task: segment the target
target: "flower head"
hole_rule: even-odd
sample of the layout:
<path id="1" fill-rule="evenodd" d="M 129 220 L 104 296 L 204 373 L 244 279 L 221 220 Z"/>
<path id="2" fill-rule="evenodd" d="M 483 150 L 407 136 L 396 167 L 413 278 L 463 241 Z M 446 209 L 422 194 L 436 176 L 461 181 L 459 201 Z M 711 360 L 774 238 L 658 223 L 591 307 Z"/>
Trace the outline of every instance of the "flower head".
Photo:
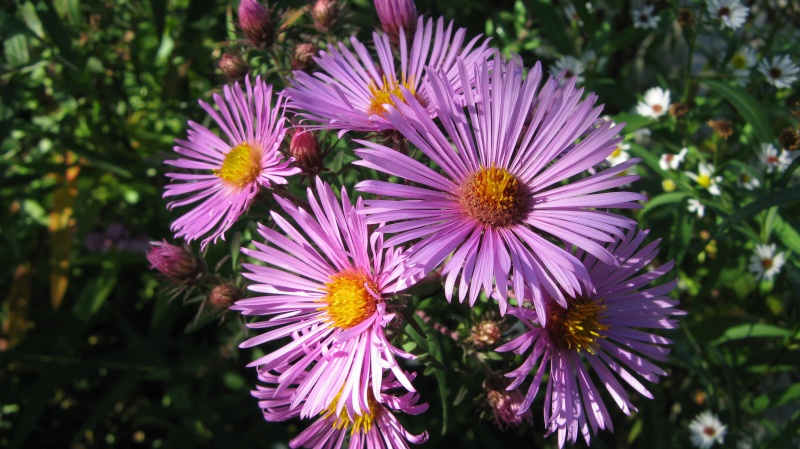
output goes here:
<path id="1" fill-rule="evenodd" d="M 705 207 L 699 200 L 695 199 L 689 199 L 687 203 L 687 210 L 691 213 L 695 213 L 698 218 L 703 218 L 705 211 Z"/>
<path id="2" fill-rule="evenodd" d="M 195 283 L 206 271 L 206 265 L 202 258 L 198 257 L 188 248 L 184 246 L 178 246 L 167 243 L 166 240 L 160 242 L 150 242 L 151 248 L 147 251 L 146 256 L 151 265 L 150 268 L 158 271 L 166 277 L 175 282 L 182 283 Z"/>
<path id="3" fill-rule="evenodd" d="M 341 6 L 339 4 L 337 0 L 315 0 L 310 10 L 310 14 L 313 20 L 315 28 L 319 31 L 323 33 L 329 32 L 335 25 L 339 15 Z"/>
<path id="4" fill-rule="evenodd" d="M 730 66 L 733 70 L 733 73 L 739 85 L 744 86 L 749 85 L 750 70 L 756 65 L 757 59 L 756 51 L 750 47 L 744 46 L 735 52 L 730 61 Z"/>
<path id="5" fill-rule="evenodd" d="M 707 10 L 711 16 L 721 21 L 721 28 L 739 29 L 745 22 L 749 13 L 749 8 L 741 3 L 740 0 L 707 0 Z"/>
<path id="6" fill-rule="evenodd" d="M 642 8 L 634 9 L 631 12 L 633 23 L 635 28 L 648 29 L 657 29 L 660 17 L 654 14 L 655 7 L 651 5 L 644 5 Z"/>
<path id="7" fill-rule="evenodd" d="M 665 171 L 669 169 L 675 170 L 679 168 L 680 164 L 683 162 L 686 155 L 689 149 L 684 147 L 678 154 L 666 153 L 661 156 L 659 163 L 660 168 Z"/>
<path id="8" fill-rule="evenodd" d="M 238 10 L 239 24 L 242 29 L 252 44 L 260 48 L 270 46 L 274 42 L 275 26 L 269 10 L 257 0 L 241 0 Z"/>
<path id="9" fill-rule="evenodd" d="M 761 280 L 772 281 L 779 272 L 785 262 L 785 258 L 783 252 L 776 254 L 776 245 L 772 244 L 768 245 L 764 244 L 758 244 L 755 248 L 754 252 L 751 256 L 749 262 L 749 271 L 755 275 L 756 280 Z"/>
<path id="10" fill-rule="evenodd" d="M 243 253 L 269 266 L 245 264 L 245 277 L 255 282 L 248 288 L 263 295 L 238 301 L 232 308 L 246 315 L 272 316 L 271 320 L 248 324 L 254 328 L 267 328 L 272 330 L 245 341 L 240 347 L 248 347 L 283 339 L 290 339 L 285 346 L 251 363 L 262 373 L 281 372 L 279 391 L 296 380 L 300 383 L 293 399 L 294 406 L 303 402 L 301 416 L 306 417 L 317 415 L 333 404 L 338 414 L 345 408 L 352 417 L 370 409 L 369 393 L 378 398 L 384 369 L 390 369 L 409 392 L 414 389 L 395 361 L 396 356 L 410 358 L 410 355 L 391 345 L 384 332 L 384 327 L 394 318 L 389 300 L 394 293 L 407 287 L 417 279 L 403 264 L 404 260 L 400 249 L 384 249 L 382 237 L 368 232 L 361 210 L 361 200 L 352 206 L 343 188 L 340 204 L 332 189 L 317 178 L 317 199 L 309 188 L 310 212 L 304 210 L 277 196 L 278 205 L 298 224 L 297 228 L 273 210 L 272 217 L 285 234 L 261 225 L 259 231 L 269 244 L 254 243 L 256 250 L 242 249 Z M 301 381 L 297 377 L 310 368 L 310 374 Z"/>
<path id="11" fill-rule="evenodd" d="M 552 77 L 540 87 L 543 74 L 538 63 L 523 80 L 521 65 L 498 58 L 472 69 L 460 60 L 460 85 L 465 85 L 475 72 L 476 86 L 460 95 L 444 74 L 429 73 L 428 78 L 435 96 L 436 109 L 444 134 L 418 101 L 395 105 L 387 110 L 386 118 L 436 165 L 436 170 L 382 145 L 358 140 L 366 147 L 355 151 L 363 160 L 354 163 L 408 180 L 415 184 L 362 181 L 356 189 L 397 199 L 367 200 L 369 223 L 388 223 L 377 231 L 395 235 L 386 242 L 392 245 L 415 241 L 410 250 L 410 264 L 427 272 L 442 264 L 446 298 L 451 298 L 456 284 L 459 288 L 459 299 L 475 302 L 481 290 L 499 299 L 501 313 L 506 313 L 509 276 L 513 290 L 519 294 L 527 285 L 533 292 L 534 302 L 539 305 L 547 291 L 565 308 L 568 296 L 576 296 L 583 286 L 590 288 L 588 274 L 576 258 L 550 238 L 583 248 L 605 262 L 616 265 L 616 261 L 602 245 L 634 222 L 599 208 L 636 208 L 643 195 L 627 192 L 600 192 L 632 182 L 637 176 L 617 176 L 639 160 L 633 159 L 566 185 L 561 183 L 603 162 L 622 140 L 616 136 L 622 126 L 611 127 L 610 122 L 595 126 L 602 109 L 594 106 L 595 95 L 582 100 L 583 91 L 576 89 L 572 80 L 562 87 Z"/>
<path id="12" fill-rule="evenodd" d="M 410 49 L 404 32 L 400 33 L 400 64 L 399 71 L 387 35 L 374 33 L 373 38 L 378 56 L 377 66 L 366 47 L 353 36 L 351 40 L 355 55 L 340 42 L 338 47 L 330 46 L 315 59 L 322 71 L 312 75 L 297 71 L 287 94 L 290 98 L 290 107 L 303 111 L 299 115 L 311 120 L 321 122 L 320 128 L 360 131 L 380 131 L 394 128 L 385 117 L 387 105 L 407 101 L 411 97 L 417 98 L 432 115 L 433 111 L 432 97 L 428 83 L 423 83 L 423 67 L 429 67 L 433 70 L 446 72 L 449 79 L 457 79 L 456 57 L 461 55 L 469 66 L 485 59 L 487 41 L 476 47 L 480 37 L 475 38 L 461 48 L 465 39 L 466 29 L 457 29 L 454 34 L 452 22 L 445 27 L 443 18 L 439 18 L 435 26 L 432 19 L 425 20 L 420 16 Z"/>
<path id="13" fill-rule="evenodd" d="M 769 83 L 779 89 L 789 88 L 798 78 L 797 74 L 800 68 L 792 62 L 791 58 L 787 55 L 775 56 L 771 59 L 765 59 L 760 62 L 757 69 L 764 75 Z"/>
<path id="14" fill-rule="evenodd" d="M 232 81 L 240 81 L 250 72 L 250 65 L 243 59 L 241 55 L 235 52 L 224 52 L 219 61 L 218 67 L 227 80 Z"/>
<path id="15" fill-rule="evenodd" d="M 532 422 L 532 414 L 529 410 L 521 411 L 521 407 L 524 401 L 524 396 L 519 389 L 508 391 L 506 389 L 510 383 L 508 379 L 500 375 L 493 374 L 482 384 L 485 392 L 485 403 L 491 411 L 496 426 L 502 430 L 506 430 L 513 427 L 517 427 L 522 424 Z"/>
<path id="16" fill-rule="evenodd" d="M 700 162 L 698 165 L 698 173 L 687 172 L 686 175 L 693 180 L 712 195 L 718 196 L 722 193 L 718 185 L 722 180 L 722 176 L 713 176 L 715 169 L 714 165 L 710 163 Z"/>
<path id="17" fill-rule="evenodd" d="M 368 407 L 359 414 L 353 415 L 344 410 L 337 410 L 334 403 L 322 410 L 315 422 L 288 443 L 291 448 L 307 447 L 312 448 L 336 448 L 343 447 L 343 443 L 349 437 L 348 449 L 408 448 L 408 442 L 415 444 L 425 443 L 428 437 L 427 431 L 415 436 L 407 431 L 394 415 L 394 411 L 415 415 L 425 412 L 429 406 L 424 403 L 418 404 L 419 395 L 409 392 L 402 396 L 391 395 L 390 391 L 403 386 L 390 374 L 388 378 L 383 379 L 378 397 L 370 389 L 367 400 Z M 304 371 L 295 376 L 289 387 L 284 387 L 288 382 L 277 375 L 259 370 L 259 380 L 265 383 L 252 392 L 253 396 L 259 399 L 259 404 L 267 421 L 283 421 L 300 416 L 299 407 L 295 406 L 294 394 L 312 373 Z M 413 374 L 406 376 L 413 379 Z"/>
<path id="18" fill-rule="evenodd" d="M 375 0 L 374 4 L 382 26 L 383 31 L 389 36 L 390 40 L 393 44 L 399 44 L 400 30 L 403 30 L 405 35 L 409 36 L 413 35 L 416 29 L 418 17 L 416 7 L 413 0 Z"/>
<path id="19" fill-rule="evenodd" d="M 290 167 L 290 161 L 285 160 L 277 150 L 285 134 L 281 97 L 277 99 L 275 108 L 271 106 L 273 88 L 258 78 L 252 86 L 250 78 L 246 76 L 244 93 L 238 83 L 223 88 L 224 96 L 214 95 L 219 113 L 202 100 L 200 104 L 222 130 L 228 141 L 222 139 L 205 127 L 193 121 L 189 122 L 188 140 L 177 140 L 174 150 L 182 157 L 176 160 L 168 160 L 164 163 L 183 169 L 196 170 L 196 173 L 166 173 L 173 181 L 166 186 L 164 197 L 183 196 L 167 205 L 171 209 L 191 204 L 196 206 L 176 220 L 171 227 L 177 237 L 191 241 L 204 237 L 202 247 L 222 236 L 247 209 L 261 187 L 270 187 L 272 183 L 286 184 L 285 177 L 301 172 L 299 168 Z"/>
<path id="20" fill-rule="evenodd" d="M 658 118 L 664 115 L 668 112 L 670 104 L 670 91 L 657 87 L 653 87 L 645 92 L 643 100 L 638 103 L 636 109 L 636 113 L 645 117 Z"/>
<path id="21" fill-rule="evenodd" d="M 760 160 L 764 167 L 765 167 L 766 173 L 782 173 L 792 164 L 792 158 L 789 152 L 783 149 L 779 149 L 769 143 L 760 145 Z"/>
<path id="22" fill-rule="evenodd" d="M 606 159 L 609 165 L 613 167 L 630 159 L 630 155 L 629 152 L 630 148 L 630 144 L 620 142 L 616 148 Z"/>
<path id="23" fill-rule="evenodd" d="M 653 397 L 639 379 L 656 382 L 667 373 L 649 360 L 666 361 L 669 350 L 670 340 L 643 329 L 674 329 L 679 325 L 675 317 L 685 313 L 675 308 L 678 302 L 666 296 L 678 285 L 675 280 L 653 287 L 644 287 L 672 269 L 673 261 L 649 271 L 642 271 L 656 258 L 658 241 L 641 246 L 648 232 L 629 231 L 623 238 L 608 246 L 620 266 L 608 265 L 587 254 L 582 259 L 592 278 L 596 291 L 571 300 L 568 308 L 563 308 L 547 297 L 544 306 L 550 319 L 543 325 L 535 312 L 526 307 L 515 307 L 509 311 L 527 326 L 527 332 L 497 349 L 501 352 L 512 351 L 517 354 L 530 353 L 521 366 L 505 376 L 515 378 L 508 389 L 519 387 L 529 376 L 533 377 L 520 411 L 528 409 L 542 386 L 546 373 L 544 420 L 548 435 L 557 432 L 559 448 L 568 440 L 574 443 L 580 433 L 588 444 L 592 434 L 607 427 L 613 430 L 610 416 L 593 377 L 597 378 L 625 414 L 635 410 L 623 383 L 648 399 Z"/>
<path id="24" fill-rule="evenodd" d="M 742 170 L 737 178 L 737 185 L 747 190 L 751 191 L 761 186 L 759 179 L 753 176 L 749 172 Z"/>
<path id="25" fill-rule="evenodd" d="M 295 129 L 291 135 L 291 139 L 289 148 L 289 152 L 303 172 L 311 176 L 318 174 L 322 169 L 324 164 L 323 157 L 318 140 L 314 131 L 299 129 Z"/>
<path id="26" fill-rule="evenodd" d="M 581 83 L 585 80 L 582 75 L 585 70 L 583 62 L 573 56 L 569 55 L 560 57 L 555 63 L 552 70 L 553 75 L 559 78 L 563 83 L 574 77 L 577 84 Z"/>
<path id="27" fill-rule="evenodd" d="M 693 445 L 701 449 L 709 449 L 716 443 L 722 444 L 727 430 L 727 426 L 723 425 L 715 414 L 709 411 L 705 411 L 700 414 L 691 422 L 689 426 L 691 434 L 690 438 Z"/>

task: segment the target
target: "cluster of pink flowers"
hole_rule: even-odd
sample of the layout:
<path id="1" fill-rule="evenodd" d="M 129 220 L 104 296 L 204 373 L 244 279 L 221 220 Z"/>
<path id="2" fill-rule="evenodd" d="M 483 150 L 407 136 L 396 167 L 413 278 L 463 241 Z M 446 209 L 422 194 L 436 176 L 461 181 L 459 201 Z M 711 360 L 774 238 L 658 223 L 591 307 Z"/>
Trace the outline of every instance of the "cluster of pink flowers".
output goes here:
<path id="1" fill-rule="evenodd" d="M 224 87 L 224 96 L 214 96 L 216 108 L 201 102 L 222 134 L 190 121 L 187 140 L 176 140 L 179 158 L 166 163 L 192 172 L 172 173 L 164 197 L 176 197 L 169 208 L 192 207 L 172 224 L 176 237 L 207 244 L 223 236 L 264 190 L 287 182 L 302 170 L 278 149 L 286 133 L 286 113 L 292 111 L 307 129 L 331 129 L 343 133 L 392 132 L 411 143 L 419 152 L 397 151 L 373 140 L 357 139 L 356 165 L 387 175 L 381 180 L 362 180 L 354 189 L 381 199 L 350 199 L 352 192 L 335 189 L 317 177 L 303 200 L 273 192 L 278 209 L 271 212 L 271 226 L 258 225 L 259 240 L 241 251 L 256 263 L 243 265 L 253 297 L 238 300 L 232 308 L 247 316 L 265 317 L 247 325 L 262 332 L 241 344 L 242 348 L 268 344 L 266 355 L 252 362 L 262 383 L 254 392 L 266 420 L 308 419 L 315 421 L 289 444 L 293 447 L 402 447 L 427 440 L 427 433 L 413 435 L 401 425 L 393 413 L 419 414 L 426 410 L 401 360 L 415 357 L 394 345 L 389 330 L 404 305 L 396 297 L 433 271 L 442 275 L 444 298 L 475 303 L 482 295 L 497 302 L 500 314 L 518 318 L 529 330 L 496 349 L 528 355 L 523 365 L 507 374 L 516 401 L 504 402 L 505 421 L 520 424 L 545 381 L 544 418 L 547 434 L 556 433 L 559 445 L 613 426 L 594 376 L 626 414 L 635 410 L 623 383 L 645 397 L 652 397 L 641 380 L 656 382 L 667 373 L 651 361 L 665 361 L 671 342 L 649 330 L 676 328 L 679 311 L 669 295 L 675 281 L 647 287 L 672 269 L 671 262 L 654 268 L 658 242 L 644 243 L 648 232 L 636 230 L 636 222 L 611 210 L 639 208 L 642 194 L 617 190 L 638 178 L 625 171 L 637 162 L 635 158 L 603 170 L 597 169 L 620 144 L 622 127 L 602 118 L 596 96 L 546 75 L 539 64 L 527 69 L 518 58 L 506 59 L 490 49 L 487 40 L 465 38 L 466 32 L 440 19 L 418 17 L 412 0 L 375 0 L 384 32 L 373 33 L 374 54 L 355 37 L 318 52 L 316 73 L 294 72 L 290 87 L 277 96 L 260 78 Z M 254 9 L 253 0 L 242 0 L 244 14 Z M 532 377 L 524 399 L 517 388 Z"/>

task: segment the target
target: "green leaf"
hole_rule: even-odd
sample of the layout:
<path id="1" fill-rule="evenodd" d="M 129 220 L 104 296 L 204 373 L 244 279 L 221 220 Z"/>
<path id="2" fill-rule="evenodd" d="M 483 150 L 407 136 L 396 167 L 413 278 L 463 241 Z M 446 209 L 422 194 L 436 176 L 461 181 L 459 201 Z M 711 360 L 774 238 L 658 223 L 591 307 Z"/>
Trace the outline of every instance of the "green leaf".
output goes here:
<path id="1" fill-rule="evenodd" d="M 774 137 L 768 118 L 762 107 L 758 104 L 756 100 L 745 92 L 717 81 L 709 80 L 701 80 L 704 84 L 721 94 L 729 101 L 730 101 L 744 119 L 748 123 L 752 126 L 757 137 L 760 141 L 765 143 L 773 141 Z"/>
<path id="2" fill-rule="evenodd" d="M 775 206 L 781 205 L 795 201 L 800 201 L 800 186 L 794 186 L 780 191 L 768 193 L 768 194 L 756 199 L 745 206 L 737 210 L 727 218 L 717 229 L 716 236 L 719 236 L 728 227 L 742 219 L 752 217 L 762 210 Z"/>
<path id="3" fill-rule="evenodd" d="M 557 13 L 554 4 L 549 0 L 536 0 L 532 6 L 532 14 L 539 21 L 543 34 L 552 41 L 559 53 L 568 55 L 573 54 L 575 50 L 571 40 L 565 32 L 567 28 Z"/>
<path id="4" fill-rule="evenodd" d="M 800 234 L 796 231 L 792 225 L 785 221 L 778 215 L 775 215 L 773 222 L 773 231 L 787 248 L 791 249 L 795 254 L 800 254 Z"/>
<path id="5" fill-rule="evenodd" d="M 104 268 L 98 276 L 91 279 L 83 289 L 77 301 L 73 307 L 73 314 L 81 321 L 85 323 L 99 310 L 113 290 L 118 278 L 119 272 L 119 268 L 118 264 L 113 264 Z"/>
<path id="6" fill-rule="evenodd" d="M 790 331 L 774 325 L 762 323 L 751 323 L 749 324 L 743 324 L 734 326 L 726 330 L 723 335 L 711 342 L 712 345 L 718 345 L 729 342 L 751 338 L 784 338 L 790 335 Z"/>
<path id="7" fill-rule="evenodd" d="M 18 67 L 26 65 L 30 62 L 30 55 L 28 49 L 28 44 L 26 36 L 22 33 L 18 33 L 4 40 L 3 45 L 4 52 L 6 56 L 6 60 L 11 67 Z"/>
<path id="8" fill-rule="evenodd" d="M 639 215 L 640 219 L 653 209 L 668 204 L 678 203 L 688 196 L 690 196 L 690 192 L 671 192 L 658 195 L 649 200 Z"/>

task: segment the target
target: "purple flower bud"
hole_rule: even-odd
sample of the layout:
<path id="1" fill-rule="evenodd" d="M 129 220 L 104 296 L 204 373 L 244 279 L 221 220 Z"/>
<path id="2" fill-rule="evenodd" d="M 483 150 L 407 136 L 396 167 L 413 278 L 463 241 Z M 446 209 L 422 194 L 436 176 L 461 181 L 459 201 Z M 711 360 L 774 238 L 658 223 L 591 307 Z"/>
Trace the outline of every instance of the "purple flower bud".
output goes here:
<path id="1" fill-rule="evenodd" d="M 413 0 L 375 0 L 374 3 L 383 29 L 387 34 L 393 44 L 397 45 L 399 41 L 399 33 L 402 28 L 408 40 L 415 32 L 417 23 L 417 11 Z"/>
<path id="2" fill-rule="evenodd" d="M 519 415 L 525 397 L 519 389 L 515 389 L 507 392 L 506 388 L 511 382 L 501 375 L 492 375 L 484 382 L 483 386 L 486 391 L 485 396 L 485 403 L 491 411 L 496 425 L 502 430 L 506 430 L 512 427 L 517 427 L 523 423 L 530 423 L 532 420 L 532 414 L 529 409 Z"/>
<path id="3" fill-rule="evenodd" d="M 248 63 L 239 55 L 235 53 L 226 53 L 221 56 L 219 63 L 219 68 L 228 81 L 232 82 L 241 80 L 248 74 L 250 67 Z"/>
<path id="4" fill-rule="evenodd" d="M 239 25 L 253 45 L 259 48 L 268 47 L 274 42 L 275 27 L 269 11 L 264 5 L 255 0 L 241 0 L 238 11 L 239 21 Z"/>
<path id="5" fill-rule="evenodd" d="M 293 134 L 290 143 L 289 152 L 291 156 L 295 158 L 297 166 L 301 167 L 302 171 L 312 177 L 321 171 L 323 164 L 323 159 L 319 148 L 319 144 L 314 133 L 310 131 L 296 130 Z"/>
<path id="6" fill-rule="evenodd" d="M 306 72 L 310 72 L 315 65 L 314 57 L 317 53 L 317 48 L 314 44 L 308 43 L 304 43 L 296 46 L 293 51 L 293 57 L 291 63 L 292 70 L 300 70 Z"/>
<path id="7" fill-rule="evenodd" d="M 242 298 L 242 290 L 234 285 L 227 283 L 222 283 L 213 288 L 209 296 L 210 303 L 215 308 L 219 310 L 227 310 L 233 303 Z"/>
<path id="8" fill-rule="evenodd" d="M 155 269 L 171 280 L 180 283 L 194 284 L 206 273 L 206 266 L 204 261 L 189 250 L 188 248 L 176 246 L 168 243 L 165 240 L 161 242 L 151 242 L 151 246 L 146 256 L 151 265 L 151 269 Z"/>
<path id="9" fill-rule="evenodd" d="M 319 31 L 325 33 L 331 30 L 335 24 L 339 14 L 339 6 L 337 0 L 316 0 L 313 5 L 310 12 L 313 19 L 315 28 Z"/>

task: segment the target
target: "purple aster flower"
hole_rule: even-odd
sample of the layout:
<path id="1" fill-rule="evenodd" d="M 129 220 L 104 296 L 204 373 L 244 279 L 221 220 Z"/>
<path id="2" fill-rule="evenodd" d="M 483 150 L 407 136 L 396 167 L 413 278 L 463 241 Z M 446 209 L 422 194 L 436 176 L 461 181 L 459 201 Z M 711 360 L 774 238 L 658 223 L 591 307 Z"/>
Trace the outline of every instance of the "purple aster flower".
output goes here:
<path id="1" fill-rule="evenodd" d="M 665 361 L 669 353 L 670 340 L 642 329 L 673 329 L 679 326 L 675 317 L 686 313 L 675 308 L 678 303 L 667 296 L 676 286 L 676 280 L 654 287 L 639 289 L 672 270 L 673 261 L 646 272 L 640 272 L 653 261 L 658 252 L 658 241 L 640 247 L 648 232 L 629 231 L 621 240 L 607 246 L 619 263 L 618 267 L 604 263 L 586 253 L 582 260 L 591 275 L 596 291 L 571 300 L 566 310 L 547 297 L 545 304 L 548 321 L 543 326 L 535 312 L 527 308 L 515 308 L 509 311 L 527 326 L 527 332 L 496 350 L 502 352 L 531 353 L 521 366 L 507 375 L 515 379 L 508 388 L 515 389 L 532 373 L 534 377 L 520 410 L 528 410 L 538 391 L 549 367 L 545 394 L 544 419 L 549 435 L 557 432 L 559 448 L 568 439 L 574 443 L 580 433 L 588 444 L 592 433 L 607 427 L 613 431 L 609 413 L 584 362 L 589 365 L 621 410 L 627 414 L 636 410 L 625 390 L 623 382 L 645 397 L 653 397 L 639 379 L 656 382 L 667 373 L 649 360 Z"/>
<path id="2" fill-rule="evenodd" d="M 269 244 L 254 243 L 256 250 L 241 249 L 250 257 L 265 262 L 270 266 L 245 264 L 245 277 L 255 282 L 249 289 L 264 295 L 239 301 L 231 308 L 245 315 L 273 316 L 270 320 L 248 324 L 251 328 L 269 330 L 242 343 L 243 348 L 286 338 L 290 339 L 284 346 L 251 363 L 263 373 L 280 372 L 278 393 L 288 388 L 294 381 L 300 385 L 293 391 L 292 408 L 302 403 L 301 417 L 314 416 L 334 404 L 337 414 L 345 409 L 352 417 L 370 409 L 369 396 L 379 397 L 384 370 L 390 369 L 409 392 L 415 390 L 396 362 L 395 357 L 412 358 L 409 354 L 391 345 L 383 329 L 394 317 L 388 301 L 393 294 L 416 281 L 414 274 L 403 265 L 404 258 L 400 249 L 385 249 L 381 235 L 368 233 L 364 218 L 359 212 L 362 208 L 361 199 L 353 207 L 343 188 L 341 206 L 332 189 L 317 178 L 318 201 L 309 188 L 308 198 L 312 214 L 277 196 L 276 201 L 297 224 L 296 228 L 275 211 L 271 215 L 284 234 L 260 225 L 259 232 Z"/>
<path id="3" fill-rule="evenodd" d="M 603 107 L 594 107 L 595 94 L 581 101 L 583 91 L 574 88 L 574 79 L 561 86 L 552 77 L 539 89 L 543 71 L 538 63 L 523 81 L 522 66 L 516 61 L 505 63 L 498 57 L 474 68 L 476 87 L 459 96 L 445 75 L 429 72 L 428 78 L 444 134 L 419 102 L 398 103 L 387 108 L 386 118 L 438 167 L 439 171 L 384 146 L 366 141 L 356 154 L 364 160 L 354 163 L 411 181 L 416 185 L 369 180 L 357 184 L 356 189 L 398 199 L 367 201 L 368 223 L 392 223 L 378 228 L 378 232 L 395 234 L 386 242 L 388 246 L 416 241 L 409 250 L 409 265 L 419 265 L 426 273 L 445 261 L 442 270 L 448 300 L 458 282 L 460 301 L 468 295 L 472 305 L 482 289 L 500 300 L 500 311 L 505 314 L 509 284 L 518 295 L 529 287 L 538 310 L 543 311 L 544 291 L 566 308 L 565 294 L 573 297 L 584 289 L 592 290 L 587 271 L 576 257 L 553 241 L 557 239 L 591 253 L 605 263 L 616 265 L 616 259 L 602 246 L 636 223 L 632 220 L 599 209 L 640 207 L 634 201 L 645 199 L 641 194 L 625 192 L 599 193 L 631 182 L 639 177 L 621 174 L 639 160 L 633 159 L 566 185 L 566 181 L 603 161 L 618 147 L 621 125 L 594 126 Z M 459 63 L 462 84 L 474 77 L 466 64 Z M 540 321 L 547 321 L 542 311 Z"/>
<path id="4" fill-rule="evenodd" d="M 374 4 L 383 29 L 388 34 L 392 44 L 399 44 L 400 29 L 407 35 L 413 34 L 416 28 L 418 16 L 416 7 L 413 0 L 375 0 Z"/>
<path id="5" fill-rule="evenodd" d="M 407 442 L 418 444 L 425 442 L 428 437 L 427 431 L 417 435 L 409 433 L 395 417 L 392 411 L 400 411 L 407 414 L 416 415 L 427 411 L 428 403 L 418 404 L 419 394 L 409 392 L 400 397 L 389 394 L 387 391 L 403 387 L 391 374 L 382 382 L 379 396 L 374 396 L 371 389 L 368 394 L 369 407 L 357 415 L 350 415 L 345 410 L 337 411 L 334 403 L 321 412 L 319 418 L 310 426 L 290 442 L 290 447 L 340 448 L 349 434 L 348 448 L 356 449 L 367 448 L 383 449 L 387 447 L 396 448 L 408 448 Z M 279 376 L 261 371 L 258 378 L 268 386 L 259 385 L 252 395 L 259 399 L 266 421 L 283 421 L 300 416 L 299 408 L 293 407 L 293 390 L 304 382 L 309 373 L 304 372 L 297 376 L 290 388 L 276 388 L 272 385 L 285 385 Z M 407 377 L 413 379 L 413 375 L 407 373 Z"/>
<path id="6" fill-rule="evenodd" d="M 254 88 L 246 77 L 244 93 L 238 82 L 232 87 L 224 85 L 224 96 L 213 95 L 219 112 L 203 101 L 198 102 L 221 128 L 227 138 L 227 142 L 202 125 L 189 120 L 188 140 L 176 140 L 175 150 L 182 158 L 164 161 L 175 167 L 200 171 L 195 173 L 166 173 L 173 180 L 167 187 L 163 197 L 181 196 L 185 198 L 168 203 L 170 209 L 191 204 L 196 206 L 174 222 L 171 228 L 176 237 L 191 241 L 206 236 L 202 241 L 203 247 L 223 234 L 247 209 L 261 187 L 270 187 L 271 183 L 286 184 L 285 177 L 298 173 L 301 169 L 288 166 L 292 160 L 285 160 L 277 150 L 285 134 L 282 100 L 279 95 L 275 107 L 271 107 L 272 87 L 256 77 Z"/>
<path id="7" fill-rule="evenodd" d="M 423 67 L 427 66 L 444 72 L 456 85 L 455 89 L 460 89 L 460 80 L 457 75 L 456 58 L 461 56 L 466 64 L 474 64 L 486 58 L 488 40 L 476 48 L 480 36 L 474 38 L 462 49 L 466 31 L 463 27 L 453 32 L 452 21 L 445 27 L 443 18 L 439 18 L 434 31 L 433 20 L 429 18 L 426 23 L 420 16 L 412 43 L 410 53 L 404 32 L 400 32 L 400 66 L 398 71 L 388 36 L 384 34 L 372 33 L 379 61 L 376 65 L 366 46 L 351 36 L 351 41 L 355 54 L 340 43 L 338 47 L 330 46 L 315 59 L 322 72 L 317 72 L 313 76 L 303 72 L 294 72 L 293 86 L 286 90 L 290 99 L 289 107 L 301 110 L 299 115 L 313 121 L 321 122 L 320 128 L 363 131 L 380 131 L 395 128 L 384 118 L 385 104 L 391 104 L 396 100 L 405 102 L 404 95 L 416 98 L 427 107 L 428 114 L 434 113 L 427 84 L 423 82 Z"/>

